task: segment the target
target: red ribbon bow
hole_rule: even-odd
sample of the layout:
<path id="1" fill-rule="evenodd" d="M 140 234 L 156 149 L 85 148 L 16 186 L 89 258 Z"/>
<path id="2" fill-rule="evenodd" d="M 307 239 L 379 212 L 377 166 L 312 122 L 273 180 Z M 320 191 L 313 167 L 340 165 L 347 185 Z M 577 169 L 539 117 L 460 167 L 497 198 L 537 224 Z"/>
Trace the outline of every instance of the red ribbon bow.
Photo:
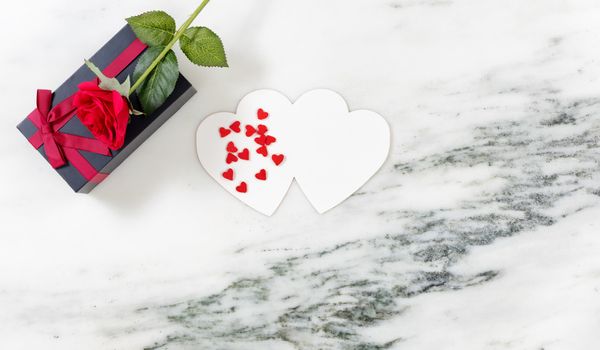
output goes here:
<path id="1" fill-rule="evenodd" d="M 75 112 L 75 107 L 72 106 L 72 97 L 68 98 L 52 108 L 52 92 L 49 90 L 37 90 L 37 108 L 32 114 L 31 119 L 39 129 L 37 133 L 33 135 L 31 139 L 32 143 L 37 148 L 43 144 L 46 155 L 49 162 L 55 169 L 65 165 L 68 157 L 69 151 L 65 152 L 66 149 L 83 150 L 108 156 L 111 155 L 109 148 L 98 140 L 60 132 L 59 130 L 68 122 Z"/>

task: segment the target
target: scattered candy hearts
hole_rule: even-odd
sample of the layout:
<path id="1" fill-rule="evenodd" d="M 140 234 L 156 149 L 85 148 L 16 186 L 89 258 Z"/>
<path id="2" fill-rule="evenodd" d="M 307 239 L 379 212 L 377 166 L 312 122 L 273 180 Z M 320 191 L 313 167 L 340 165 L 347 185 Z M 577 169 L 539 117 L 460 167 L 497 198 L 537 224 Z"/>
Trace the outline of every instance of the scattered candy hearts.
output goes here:
<path id="1" fill-rule="evenodd" d="M 257 130 L 251 125 L 246 125 L 245 128 L 246 130 L 245 135 L 248 137 L 252 136 Z"/>
<path id="2" fill-rule="evenodd" d="M 273 154 L 272 157 L 271 156 L 273 162 L 278 166 L 282 163 L 284 159 L 284 155 L 282 154 Z"/>
<path id="3" fill-rule="evenodd" d="M 268 128 L 264 125 L 263 124 L 259 124 L 257 127 L 257 133 L 261 135 L 264 135 L 267 131 L 268 133 Z"/>
<path id="4" fill-rule="evenodd" d="M 267 174 L 265 169 L 261 169 L 258 173 L 255 174 L 256 179 L 264 181 L 267 179 Z"/>
<path id="5" fill-rule="evenodd" d="M 234 173 L 233 169 L 229 168 L 228 170 L 222 173 L 223 178 L 227 179 L 228 180 L 232 181 L 234 177 Z"/>
<path id="6" fill-rule="evenodd" d="M 276 142 L 277 139 L 274 137 L 270 135 L 264 135 L 264 144 L 268 146 L 273 143 Z"/>
<path id="7" fill-rule="evenodd" d="M 238 151 L 238 150 L 234 143 L 230 141 L 227 145 L 226 150 L 227 152 L 234 153 Z"/>
<path id="8" fill-rule="evenodd" d="M 236 192 L 237 191 L 241 193 L 246 193 L 247 191 L 247 186 L 246 182 L 242 181 L 236 188 Z"/>
<path id="9" fill-rule="evenodd" d="M 231 130 L 230 130 L 222 127 L 220 128 L 219 129 L 219 133 L 222 138 L 225 137 L 231 133 Z"/>
<path id="10" fill-rule="evenodd" d="M 269 115 L 269 113 L 264 111 L 262 108 L 259 108 L 257 111 L 257 117 L 259 120 L 263 120 L 267 118 Z"/>
<path id="11" fill-rule="evenodd" d="M 260 147 L 255 151 L 259 154 L 263 155 L 265 157 L 269 156 L 268 155 L 268 151 L 267 147 L 263 145 L 263 146 Z"/>
<path id="12" fill-rule="evenodd" d="M 250 154 L 249 155 L 249 150 L 247 148 L 243 148 L 245 149 L 237 155 L 239 159 L 245 160 L 249 160 Z"/>
<path id="13" fill-rule="evenodd" d="M 232 153 L 228 153 L 226 159 L 226 163 L 229 164 L 233 163 L 238 161 L 238 158 L 233 154 Z"/>
<path id="14" fill-rule="evenodd" d="M 240 122 L 238 121 L 234 121 L 229 127 L 229 129 L 235 132 L 235 133 L 239 133 L 241 131 L 240 126 Z"/>
<path id="15" fill-rule="evenodd" d="M 309 201 L 320 214 L 340 203 L 361 187 L 380 167 L 387 157 L 390 146 L 390 128 L 381 116 L 368 110 L 349 112 L 343 97 L 329 90 L 314 90 L 303 95 L 293 104 L 284 96 L 277 92 L 269 90 L 260 90 L 249 94 L 241 100 L 236 114 L 228 113 L 216 113 L 204 119 L 197 130 L 197 151 L 201 164 L 214 179 L 235 197 L 265 215 L 272 215 L 283 199 L 291 183 L 295 179 Z M 229 141 L 237 148 L 238 152 L 228 152 Z M 255 151 L 264 157 L 250 157 L 250 153 Z"/>

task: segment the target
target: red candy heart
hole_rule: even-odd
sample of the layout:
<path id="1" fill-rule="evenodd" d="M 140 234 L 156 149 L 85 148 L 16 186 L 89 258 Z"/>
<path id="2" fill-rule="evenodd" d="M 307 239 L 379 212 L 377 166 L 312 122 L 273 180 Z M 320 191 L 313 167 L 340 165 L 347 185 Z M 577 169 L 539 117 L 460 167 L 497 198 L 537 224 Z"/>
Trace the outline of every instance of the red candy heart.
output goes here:
<path id="1" fill-rule="evenodd" d="M 238 151 L 238 150 L 234 143 L 232 142 L 230 142 L 228 143 L 226 148 L 227 152 L 233 153 Z"/>
<path id="2" fill-rule="evenodd" d="M 255 177 L 259 180 L 263 180 L 264 182 L 267 178 L 267 174 L 265 169 L 261 169 L 258 173 L 255 174 Z"/>
<path id="3" fill-rule="evenodd" d="M 260 120 L 266 119 L 269 115 L 269 113 L 265 112 L 261 107 L 257 112 L 257 118 Z"/>
<path id="4" fill-rule="evenodd" d="M 240 131 L 240 122 L 238 121 L 234 121 L 229 127 L 231 130 L 237 133 L 241 132 Z"/>
<path id="5" fill-rule="evenodd" d="M 228 170 L 222 173 L 222 176 L 226 179 L 232 181 L 234 177 L 234 172 L 230 167 Z"/>
<path id="6" fill-rule="evenodd" d="M 237 162 L 238 160 L 238 159 L 234 154 L 230 153 L 228 153 L 226 159 L 226 163 L 229 164 L 233 162 Z"/>
<path id="7" fill-rule="evenodd" d="M 237 191 L 241 193 L 246 193 L 247 191 L 247 185 L 246 183 L 242 181 L 236 188 L 236 192 Z"/>
<path id="8" fill-rule="evenodd" d="M 258 153 L 264 156 L 265 158 L 268 154 L 268 151 L 266 146 L 262 145 L 264 146 L 259 147 L 256 151 Z"/>
<path id="9" fill-rule="evenodd" d="M 279 165 L 283 162 L 284 158 L 284 155 L 282 154 L 273 154 L 272 157 L 273 162 L 278 166 Z"/>
<path id="10" fill-rule="evenodd" d="M 257 144 L 261 145 L 265 145 L 266 141 L 266 137 L 265 135 L 261 135 L 261 136 L 254 138 L 254 140 Z"/>
<path id="11" fill-rule="evenodd" d="M 220 129 L 219 127 L 219 133 L 221 137 L 224 137 L 230 134 L 231 132 L 231 130 L 221 127 Z"/>
<path id="12" fill-rule="evenodd" d="M 246 131 L 245 135 L 248 137 L 252 136 L 256 131 L 256 129 L 251 125 L 246 125 L 245 127 Z"/>
<path id="13" fill-rule="evenodd" d="M 258 127 L 258 134 L 264 135 L 268 130 L 268 129 L 265 125 L 261 124 L 259 124 Z"/>
<path id="14" fill-rule="evenodd" d="M 238 153 L 238 157 L 243 160 L 249 160 L 249 151 L 246 147 L 242 152 Z"/>
<path id="15" fill-rule="evenodd" d="M 272 143 L 276 142 L 277 139 L 275 137 L 268 135 L 264 135 L 265 138 L 264 143 L 264 144 L 268 146 L 269 145 Z"/>

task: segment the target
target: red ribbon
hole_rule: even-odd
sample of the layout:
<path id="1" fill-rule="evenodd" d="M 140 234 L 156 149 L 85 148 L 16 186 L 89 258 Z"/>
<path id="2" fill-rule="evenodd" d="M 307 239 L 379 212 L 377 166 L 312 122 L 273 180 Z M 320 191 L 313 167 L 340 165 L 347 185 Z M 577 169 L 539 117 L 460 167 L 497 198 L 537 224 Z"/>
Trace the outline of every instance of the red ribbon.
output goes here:
<path id="1" fill-rule="evenodd" d="M 53 168 L 58 168 L 68 163 L 74 166 L 86 180 L 98 182 L 105 178 L 107 174 L 100 173 L 81 155 L 80 151 L 86 151 L 104 155 L 111 156 L 109 148 L 97 139 L 84 137 L 61 132 L 60 129 L 75 115 L 76 109 L 72 104 L 73 95 L 60 102 L 52 108 L 52 92 L 48 90 L 37 90 L 37 108 L 29 114 L 28 119 L 39 129 L 27 140 L 37 149 L 44 145 L 46 156 Z M 136 39 L 106 67 L 103 72 L 107 77 L 114 77 L 122 71 L 138 56 L 143 52 L 146 47 L 139 39 Z"/>

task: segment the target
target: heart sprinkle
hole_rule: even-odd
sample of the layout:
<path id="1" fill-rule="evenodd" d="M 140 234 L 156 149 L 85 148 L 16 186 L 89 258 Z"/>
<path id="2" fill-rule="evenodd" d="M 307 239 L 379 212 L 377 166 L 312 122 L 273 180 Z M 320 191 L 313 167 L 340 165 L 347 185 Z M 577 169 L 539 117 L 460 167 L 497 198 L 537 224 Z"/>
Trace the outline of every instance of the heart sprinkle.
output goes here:
<path id="1" fill-rule="evenodd" d="M 265 169 L 261 169 L 258 173 L 255 174 L 255 177 L 259 180 L 265 181 L 267 178 L 267 174 Z"/>
<path id="2" fill-rule="evenodd" d="M 245 149 L 236 156 L 240 157 L 238 158 L 244 160 L 249 160 L 250 154 L 249 155 L 249 150 L 247 148 L 243 148 Z"/>
<path id="3" fill-rule="evenodd" d="M 228 170 L 222 173 L 222 176 L 226 179 L 232 181 L 234 177 L 234 173 L 233 169 L 229 168 Z"/>
<path id="4" fill-rule="evenodd" d="M 233 153 L 238 151 L 238 150 L 234 143 L 232 142 L 230 142 L 228 143 L 226 148 L 227 152 Z"/>
<path id="5" fill-rule="evenodd" d="M 272 157 L 273 162 L 278 166 L 282 163 L 284 159 L 284 155 L 282 154 L 273 154 Z"/>
<path id="6" fill-rule="evenodd" d="M 275 142 L 276 142 L 277 139 L 275 137 L 268 135 L 264 135 L 264 144 L 268 146 L 269 145 Z"/>
<path id="7" fill-rule="evenodd" d="M 228 153 L 226 159 L 226 163 L 229 164 L 233 162 L 237 162 L 238 160 L 238 159 L 234 154 L 230 153 Z"/>
<path id="8" fill-rule="evenodd" d="M 251 125 L 246 125 L 245 128 L 246 130 L 245 135 L 248 137 L 252 136 L 256 131 L 256 129 Z"/>
<path id="9" fill-rule="evenodd" d="M 236 192 L 237 191 L 241 193 L 246 193 L 247 191 L 247 183 L 242 181 L 236 188 Z"/>
<path id="10" fill-rule="evenodd" d="M 219 129 L 219 133 L 222 138 L 225 137 L 231 133 L 231 130 L 221 127 Z"/>
<path id="11" fill-rule="evenodd" d="M 254 140 L 257 144 L 261 145 L 265 145 L 266 141 L 266 137 L 265 135 L 261 135 L 261 136 L 254 138 Z"/>
<path id="12" fill-rule="evenodd" d="M 258 134 L 263 135 L 268 131 L 268 129 L 265 125 L 261 124 L 260 124 L 256 127 L 258 127 Z"/>
<path id="13" fill-rule="evenodd" d="M 257 112 L 257 117 L 259 120 L 263 120 L 267 118 L 269 115 L 269 113 L 265 112 L 261 107 Z"/>
<path id="14" fill-rule="evenodd" d="M 234 121 L 229 127 L 231 130 L 237 133 L 241 132 L 240 131 L 240 122 L 238 121 Z"/>
<path id="15" fill-rule="evenodd" d="M 268 155 L 268 152 L 267 147 L 263 145 L 264 146 L 259 147 L 256 151 L 258 153 L 264 156 L 265 157 L 269 156 Z"/>

